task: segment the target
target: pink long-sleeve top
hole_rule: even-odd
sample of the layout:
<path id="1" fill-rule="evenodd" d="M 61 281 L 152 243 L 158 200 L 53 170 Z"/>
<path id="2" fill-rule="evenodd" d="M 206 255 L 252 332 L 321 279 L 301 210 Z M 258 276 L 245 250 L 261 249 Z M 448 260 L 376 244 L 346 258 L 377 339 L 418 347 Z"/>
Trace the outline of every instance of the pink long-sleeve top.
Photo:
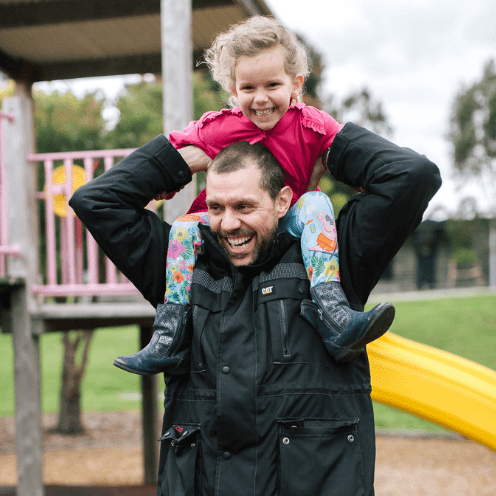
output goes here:
<path id="1" fill-rule="evenodd" d="M 191 121 L 184 131 L 172 131 L 169 137 L 171 143 L 177 149 L 190 145 L 198 146 L 212 159 L 225 147 L 237 141 L 248 141 L 252 144 L 259 142 L 268 148 L 278 160 L 282 167 L 286 184 L 293 190 L 292 205 L 306 192 L 314 166 L 317 160 L 332 143 L 333 139 L 343 126 L 328 114 L 313 107 L 302 104 L 291 105 L 275 127 L 267 131 L 261 130 L 244 115 L 239 107 L 224 109 L 218 112 L 207 112 L 197 121 Z M 205 190 L 203 190 L 190 207 L 189 213 L 207 211 Z"/>

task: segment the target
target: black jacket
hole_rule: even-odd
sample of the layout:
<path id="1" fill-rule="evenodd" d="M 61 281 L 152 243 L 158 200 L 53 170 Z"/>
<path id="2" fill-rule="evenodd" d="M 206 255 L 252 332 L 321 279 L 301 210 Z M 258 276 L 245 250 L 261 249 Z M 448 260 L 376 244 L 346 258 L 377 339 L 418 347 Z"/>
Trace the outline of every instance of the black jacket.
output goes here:
<path id="1" fill-rule="evenodd" d="M 284 233 L 277 236 L 267 260 L 259 266 L 234 268 L 208 228 L 201 227 L 205 248 L 194 270 L 192 296 L 194 329 L 190 375 L 166 378 L 167 383 L 159 475 L 159 495 L 248 495 L 373 495 L 375 444 L 368 361 L 365 353 L 347 364 L 338 364 L 326 354 L 317 332 L 299 316 L 301 299 L 309 298 L 309 283 L 302 263 L 299 241 Z M 441 183 L 437 166 L 411 150 L 400 148 L 353 124 L 347 124 L 334 140 L 328 160 L 331 171 L 337 179 L 366 190 L 348 203 L 337 220 L 342 284 L 353 307 L 361 309 L 385 267 L 421 219 L 422 213 Z M 123 160 L 107 173 L 76 191 L 70 203 L 109 257 L 155 307 L 162 302 L 165 289 L 165 257 L 170 227 L 144 208 L 152 197 L 163 190 L 174 191 L 190 179 L 186 165 L 164 137 L 158 137 Z"/>

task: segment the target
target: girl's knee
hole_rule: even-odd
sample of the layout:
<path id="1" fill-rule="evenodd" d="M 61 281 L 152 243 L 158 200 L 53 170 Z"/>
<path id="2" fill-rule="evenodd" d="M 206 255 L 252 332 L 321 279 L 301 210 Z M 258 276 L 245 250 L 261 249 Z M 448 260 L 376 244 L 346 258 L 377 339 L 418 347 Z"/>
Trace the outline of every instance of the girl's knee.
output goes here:
<path id="1" fill-rule="evenodd" d="M 310 204 L 320 211 L 327 213 L 334 216 L 332 204 L 329 198 L 325 193 L 318 191 L 312 191 L 306 193 L 299 198 L 306 203 Z"/>

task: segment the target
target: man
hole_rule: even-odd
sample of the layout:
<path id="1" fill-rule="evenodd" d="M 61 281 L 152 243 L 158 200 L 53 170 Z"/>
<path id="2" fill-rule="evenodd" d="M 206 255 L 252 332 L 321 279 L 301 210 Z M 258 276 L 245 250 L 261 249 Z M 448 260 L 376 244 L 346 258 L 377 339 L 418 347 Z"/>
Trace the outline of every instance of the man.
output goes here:
<path id="1" fill-rule="evenodd" d="M 261 167 L 260 156 L 268 153 L 261 145 L 235 144 L 218 154 L 207 174 L 207 198 L 211 227 L 201 226 L 204 243 L 194 271 L 192 294 L 192 342 L 187 334 L 172 335 L 160 311 L 165 291 L 165 257 L 170 226 L 144 208 L 157 193 L 175 191 L 187 183 L 199 166 L 190 160 L 190 167 L 162 135 L 136 151 L 102 176 L 76 191 L 70 203 L 108 256 L 158 310 L 155 328 L 164 327 L 172 357 L 179 357 L 165 378 L 167 384 L 159 474 L 158 495 L 244 496 L 301 495 L 373 495 L 375 439 L 367 354 L 363 353 L 350 362 L 338 364 L 327 352 L 318 333 L 318 315 L 309 303 L 309 287 L 298 240 L 285 233 L 277 233 L 277 223 L 289 207 L 290 197 L 276 166 Z M 337 134 L 326 161 L 335 178 L 365 190 L 346 205 L 338 220 L 342 285 L 352 306 L 360 311 L 385 267 L 420 221 L 422 213 L 441 183 L 437 166 L 409 149 L 400 148 L 358 126 L 349 123 Z"/>

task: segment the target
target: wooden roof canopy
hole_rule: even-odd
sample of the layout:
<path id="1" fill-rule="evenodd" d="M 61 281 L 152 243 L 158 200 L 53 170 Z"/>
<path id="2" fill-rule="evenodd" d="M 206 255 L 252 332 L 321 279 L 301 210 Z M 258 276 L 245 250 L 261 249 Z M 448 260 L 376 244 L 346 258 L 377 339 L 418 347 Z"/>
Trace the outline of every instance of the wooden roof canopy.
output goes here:
<path id="1" fill-rule="evenodd" d="M 13 79 L 29 83 L 61 79 L 143 73 L 161 73 L 161 31 L 160 0 L 0 0 L 0 70 Z M 216 33 L 252 15 L 273 15 L 263 0 L 174 0 L 179 1 L 192 1 L 193 15 L 192 29 L 194 60 L 198 60 Z"/>

